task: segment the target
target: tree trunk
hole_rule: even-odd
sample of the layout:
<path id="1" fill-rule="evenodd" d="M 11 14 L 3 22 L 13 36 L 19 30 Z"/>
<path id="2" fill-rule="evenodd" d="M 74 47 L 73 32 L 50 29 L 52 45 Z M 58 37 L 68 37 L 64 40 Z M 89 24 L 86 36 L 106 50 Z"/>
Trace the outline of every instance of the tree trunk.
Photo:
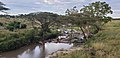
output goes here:
<path id="1" fill-rule="evenodd" d="M 86 36 L 84 31 L 80 25 L 80 28 L 84 36 L 84 39 L 86 39 Z"/>
<path id="2" fill-rule="evenodd" d="M 45 58 L 45 54 L 46 56 L 45 51 L 45 43 L 43 42 L 41 53 L 42 53 L 41 58 Z"/>
<path id="3" fill-rule="evenodd" d="M 98 33 L 99 29 L 100 31 L 101 29 L 99 26 L 95 25 L 94 25 L 96 28 L 97 29 L 95 33 Z"/>
<path id="4" fill-rule="evenodd" d="M 43 49 L 41 49 L 40 58 L 45 58 L 46 54 L 45 53 L 45 44 L 43 43 L 42 47 L 39 47 Z"/>
<path id="5" fill-rule="evenodd" d="M 42 42 L 42 48 L 41 52 L 42 52 L 41 58 L 45 58 L 45 39 L 44 41 L 45 37 L 45 32 L 43 30 Z"/>

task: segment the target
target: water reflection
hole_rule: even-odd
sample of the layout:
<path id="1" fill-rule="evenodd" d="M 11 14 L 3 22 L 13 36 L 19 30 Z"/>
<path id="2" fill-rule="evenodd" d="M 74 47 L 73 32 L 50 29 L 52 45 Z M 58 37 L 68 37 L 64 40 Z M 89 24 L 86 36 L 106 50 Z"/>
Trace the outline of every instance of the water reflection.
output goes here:
<path id="1" fill-rule="evenodd" d="M 44 58 L 44 56 L 46 56 L 58 50 L 63 49 L 70 49 L 68 48 L 72 47 L 72 45 L 61 43 L 46 43 L 45 46 L 45 51 L 43 47 L 44 46 L 36 46 L 34 50 L 31 50 L 29 49 L 24 52 L 20 55 L 18 55 L 18 58 Z"/>
<path id="2" fill-rule="evenodd" d="M 61 49 L 68 49 L 72 47 L 74 45 L 72 44 L 59 43 L 46 43 L 45 46 L 47 53 L 47 55 L 52 53 L 53 52 L 54 52 Z"/>
<path id="3" fill-rule="evenodd" d="M 9 58 L 14 58 L 12 57 L 16 58 L 14 57 L 19 58 L 44 58 L 44 56 L 47 56 L 52 53 L 58 50 L 63 49 L 69 49 L 74 45 L 72 44 L 58 43 L 46 43 L 45 45 L 45 49 L 43 49 L 43 46 L 39 46 L 39 45 L 32 47 L 27 48 L 27 49 L 22 52 L 19 52 L 23 50 L 21 49 L 17 50 L 19 51 L 15 50 L 17 51 L 8 52 L 0 54 L 1 55 L 3 56 L 1 57 Z M 14 55 L 9 55 L 12 54 Z M 9 56 L 10 57 L 8 57 L 8 56 Z"/>
<path id="4" fill-rule="evenodd" d="M 18 57 L 16 58 L 39 58 L 40 56 L 40 50 L 39 46 L 36 46 L 34 50 L 31 50 L 29 49 L 23 52 L 22 54 L 18 55 Z"/>

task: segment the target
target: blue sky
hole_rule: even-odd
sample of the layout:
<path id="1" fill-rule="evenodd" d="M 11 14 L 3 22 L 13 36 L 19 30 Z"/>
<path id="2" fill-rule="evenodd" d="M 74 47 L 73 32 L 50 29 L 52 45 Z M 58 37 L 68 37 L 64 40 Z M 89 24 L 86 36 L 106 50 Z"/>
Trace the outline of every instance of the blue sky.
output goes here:
<path id="1" fill-rule="evenodd" d="M 65 14 L 65 10 L 69 8 L 72 8 L 73 6 L 77 6 L 78 10 L 79 9 L 83 7 L 83 5 L 87 5 L 92 2 L 97 1 L 104 1 L 108 3 L 109 3 L 112 8 L 112 10 L 115 12 L 111 15 L 109 15 L 115 18 L 119 18 L 118 17 L 120 18 L 120 0 L 0 0 L 2 2 L 6 4 L 6 6 L 10 8 L 12 10 L 6 11 L 10 13 L 8 14 L 18 14 L 25 13 L 38 12 L 42 12 L 40 11 L 45 12 L 51 12 L 61 14 Z"/>

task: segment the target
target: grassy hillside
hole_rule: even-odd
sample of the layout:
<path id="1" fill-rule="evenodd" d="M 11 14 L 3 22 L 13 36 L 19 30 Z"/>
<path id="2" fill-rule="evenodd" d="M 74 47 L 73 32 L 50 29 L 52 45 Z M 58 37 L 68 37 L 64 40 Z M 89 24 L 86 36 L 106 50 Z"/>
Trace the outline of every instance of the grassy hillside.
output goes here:
<path id="1" fill-rule="evenodd" d="M 3 23 L 3 26 L 1 26 L 0 27 L 1 28 L 3 29 L 0 29 L 0 52 L 4 51 L 8 51 L 11 50 L 16 49 L 29 43 L 30 43 L 30 41 L 32 37 L 33 33 L 32 35 L 33 31 L 31 24 L 30 26 L 31 22 L 30 21 L 23 19 L 17 19 L 19 18 L 16 19 L 12 18 L 8 19 L 4 18 L 0 18 L 0 22 Z M 27 28 L 21 29 L 16 29 L 13 31 L 8 30 L 6 27 L 7 23 L 14 22 L 14 21 L 21 22 L 21 24 L 26 24 L 27 26 Z M 35 35 L 39 34 L 38 33 L 38 30 L 34 30 L 35 32 L 34 36 Z M 1 27 L 5 27 L 3 28 Z"/>
<path id="2" fill-rule="evenodd" d="M 104 25 L 103 29 L 105 29 L 99 32 L 92 38 L 87 41 L 82 50 L 78 51 L 75 51 L 69 54 L 62 54 L 58 55 L 58 57 L 56 58 L 120 58 L 120 21 L 118 20 L 114 20 L 116 21 L 112 20 L 114 21 L 108 23 L 105 25 Z"/>

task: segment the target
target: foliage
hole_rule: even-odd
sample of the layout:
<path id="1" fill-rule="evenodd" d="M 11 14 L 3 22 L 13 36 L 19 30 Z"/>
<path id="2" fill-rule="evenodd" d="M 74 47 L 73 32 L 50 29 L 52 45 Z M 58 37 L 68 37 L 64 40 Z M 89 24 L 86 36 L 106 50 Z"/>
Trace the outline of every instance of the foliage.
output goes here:
<path id="1" fill-rule="evenodd" d="M 33 20 L 33 19 L 38 21 L 39 23 L 40 28 L 41 27 L 40 37 L 41 36 L 44 41 L 45 38 L 43 37 L 46 37 L 46 33 L 47 35 L 50 31 L 50 26 L 54 25 L 55 22 L 58 16 L 59 15 L 47 12 L 39 12 L 41 13 L 37 12 L 39 13 L 33 13 L 29 14 L 31 19 L 31 16 L 34 16 L 32 20 Z"/>
<path id="2" fill-rule="evenodd" d="M 102 22 L 106 23 L 112 19 L 112 18 L 106 15 L 111 14 L 114 12 L 110 9 L 112 8 L 109 6 L 110 5 L 105 2 L 102 2 L 98 1 L 96 2 L 91 3 L 87 6 L 84 6 L 80 11 L 85 14 L 89 16 L 89 17 L 96 18 L 96 20 L 102 21 Z"/>
<path id="3" fill-rule="evenodd" d="M 44 40 L 53 39 L 57 37 L 60 33 L 58 31 L 50 30 L 50 32 L 45 33 L 44 36 Z M 42 35 L 43 30 L 42 32 L 41 30 L 39 34 L 41 41 L 43 37 L 42 38 L 43 34 Z"/>
<path id="4" fill-rule="evenodd" d="M 79 26 L 84 36 L 84 38 L 86 38 L 84 29 L 82 28 L 86 26 L 85 25 L 87 24 L 86 18 L 87 20 L 88 17 L 82 13 L 78 13 L 78 9 L 77 11 L 76 6 L 71 9 L 67 9 L 66 11 L 66 15 L 68 16 L 68 22 L 77 26 Z"/>
<path id="5" fill-rule="evenodd" d="M 101 31 L 101 27 L 106 23 L 112 19 L 112 18 L 106 15 L 111 14 L 112 14 L 112 11 L 110 6 L 108 6 L 110 5 L 105 2 L 102 2 L 99 1 L 91 3 L 87 6 L 84 6 L 82 9 L 81 8 L 79 13 L 78 10 L 77 11 L 76 6 L 71 9 L 67 9 L 66 11 L 66 15 L 69 17 L 65 18 L 68 20 L 66 21 L 72 24 L 76 24 L 75 25 L 79 26 L 85 38 L 86 38 L 85 33 L 90 33 L 90 31 L 92 28 L 90 27 L 94 27 L 94 31 L 91 32 L 93 33 L 97 33 L 100 29 Z"/>
<path id="6" fill-rule="evenodd" d="M 10 22 L 6 24 L 7 29 L 10 29 L 8 30 L 13 31 L 15 29 L 23 29 L 27 27 L 27 25 L 26 24 L 22 24 L 19 22 L 13 21 L 15 22 Z"/>
<path id="7" fill-rule="evenodd" d="M 28 27 L 27 26 L 26 24 L 21 24 L 21 27 L 19 26 L 20 29 L 24 29 Z"/>
<path id="8" fill-rule="evenodd" d="M 3 26 L 3 23 L 0 22 L 0 26 Z"/>
<path id="9" fill-rule="evenodd" d="M 1 2 L 0 3 L 0 11 L 5 13 L 7 13 L 2 10 L 11 10 L 9 8 L 5 7 L 4 8 L 5 4 Z"/>
<path id="10" fill-rule="evenodd" d="M 26 45 L 32 42 L 31 39 L 34 40 L 38 40 L 35 38 L 36 39 L 32 39 L 32 36 L 31 36 L 33 32 L 33 30 L 27 30 L 23 32 L 14 32 L 6 31 L 6 34 L 4 33 L 5 31 L 1 31 L 0 35 L 1 33 L 0 40 L 0 51 L 2 52 L 16 49 L 21 47 L 22 46 Z M 38 30 L 34 30 L 36 33 L 33 35 L 37 36 L 38 34 L 38 32 L 37 34 Z"/>

